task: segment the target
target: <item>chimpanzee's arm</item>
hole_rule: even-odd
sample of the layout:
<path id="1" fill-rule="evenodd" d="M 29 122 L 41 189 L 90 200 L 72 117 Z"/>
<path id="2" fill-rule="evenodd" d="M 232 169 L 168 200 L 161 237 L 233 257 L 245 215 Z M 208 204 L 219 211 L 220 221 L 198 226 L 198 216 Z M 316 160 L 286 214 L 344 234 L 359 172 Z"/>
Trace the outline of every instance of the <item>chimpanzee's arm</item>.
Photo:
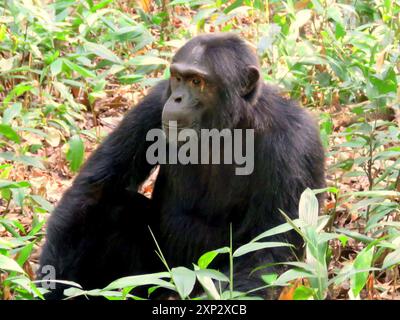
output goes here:
<path id="1" fill-rule="evenodd" d="M 127 252 L 121 252 L 118 256 L 118 251 L 135 250 L 140 247 L 135 242 L 135 237 L 143 239 L 143 230 L 147 230 L 147 220 L 148 212 L 146 200 L 134 193 L 129 194 L 127 188 L 136 191 L 138 186 L 146 179 L 153 166 L 146 161 L 146 149 L 151 142 L 146 142 L 146 133 L 153 128 L 161 128 L 161 116 L 165 98 L 164 94 L 168 83 L 164 81 L 154 87 L 146 97 L 126 115 L 120 124 L 105 140 L 89 158 L 72 185 L 62 198 L 49 220 L 47 231 L 47 239 L 40 260 L 39 278 L 50 278 L 42 270 L 43 266 L 49 266 L 54 267 L 57 279 L 76 281 L 87 286 L 107 285 L 97 283 L 94 275 L 96 271 L 104 273 L 98 277 L 104 280 L 104 274 L 117 276 L 123 271 L 105 269 L 122 263 L 114 260 L 123 259 Z M 131 236 L 129 245 L 125 239 L 126 235 Z M 107 238 L 111 239 L 108 244 L 104 243 Z M 62 293 L 58 289 L 57 298 Z M 106 249 L 110 251 L 107 257 Z"/>

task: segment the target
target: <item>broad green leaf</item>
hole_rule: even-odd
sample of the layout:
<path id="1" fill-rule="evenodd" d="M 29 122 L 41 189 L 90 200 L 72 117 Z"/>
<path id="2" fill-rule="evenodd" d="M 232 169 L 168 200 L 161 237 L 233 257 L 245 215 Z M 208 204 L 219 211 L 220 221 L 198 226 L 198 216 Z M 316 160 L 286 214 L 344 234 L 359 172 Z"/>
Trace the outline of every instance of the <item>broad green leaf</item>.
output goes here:
<path id="1" fill-rule="evenodd" d="M 229 278 L 224 274 L 216 270 L 212 269 L 199 269 L 195 271 L 196 275 L 200 275 L 208 277 L 212 279 L 224 282 L 229 282 Z"/>
<path id="2" fill-rule="evenodd" d="M 397 83 L 396 74 L 393 68 L 390 68 L 384 73 L 382 77 L 379 78 L 375 76 L 371 76 L 369 79 L 375 88 L 377 88 L 379 92 L 379 94 L 387 94 L 391 92 L 396 92 L 397 88 Z"/>
<path id="3" fill-rule="evenodd" d="M 179 294 L 182 299 L 184 299 L 189 296 L 189 295 L 192 291 L 194 287 L 196 279 L 196 274 L 194 271 L 184 267 L 176 267 L 178 268 L 173 268 L 171 271 L 173 281 Z"/>
<path id="4" fill-rule="evenodd" d="M 385 258 L 382 267 L 382 269 L 386 269 L 398 264 L 400 264 L 400 248 L 395 250 L 394 251 L 389 253 Z"/>
<path id="5" fill-rule="evenodd" d="M 20 188 L 29 187 L 30 185 L 30 183 L 26 181 L 22 181 L 16 182 L 8 180 L 1 180 L 0 178 L 0 189 L 3 188 Z"/>
<path id="6" fill-rule="evenodd" d="M 170 283 L 161 278 L 169 278 L 170 274 L 167 272 L 159 272 L 161 273 L 156 273 L 143 275 L 133 276 L 124 277 L 114 281 L 102 290 L 112 290 L 119 289 L 127 287 L 134 287 L 146 285 L 155 285 L 174 290 L 174 286 Z"/>
<path id="7" fill-rule="evenodd" d="M 305 10 L 301 10 L 297 12 L 296 13 L 295 22 L 294 22 L 299 29 L 301 27 L 309 21 L 312 15 L 312 10 L 306 9 Z"/>
<path id="8" fill-rule="evenodd" d="M 21 141 L 20 137 L 17 132 L 8 125 L 6 124 L 0 124 L 0 135 L 3 136 L 12 141 L 19 144 Z"/>
<path id="9" fill-rule="evenodd" d="M 198 261 L 198 266 L 202 269 L 204 269 L 208 267 L 208 266 L 214 259 L 218 254 L 218 253 L 214 251 L 209 251 L 211 252 L 207 252 L 200 257 Z"/>
<path id="10" fill-rule="evenodd" d="M 360 252 L 358 254 L 353 264 L 353 268 L 358 271 L 359 270 L 364 270 L 370 268 L 372 261 L 374 252 L 374 248 L 372 245 L 371 247 L 367 247 Z M 364 272 L 360 272 L 355 274 L 351 279 L 351 285 L 354 296 L 358 296 L 361 291 L 365 285 L 370 272 L 366 271 Z"/>
<path id="11" fill-rule="evenodd" d="M 35 297 L 39 297 L 42 299 L 44 299 L 42 294 L 38 288 L 35 285 L 29 278 L 25 276 L 20 275 L 18 276 L 14 276 L 11 278 L 6 279 L 8 280 L 12 283 L 17 285 L 22 288 L 31 293 L 34 294 Z"/>
<path id="12" fill-rule="evenodd" d="M 95 54 L 100 57 L 104 59 L 118 64 L 122 64 L 123 63 L 121 59 L 109 49 L 102 45 L 97 43 L 86 42 L 85 44 L 85 48 L 90 52 Z"/>
<path id="13" fill-rule="evenodd" d="M 0 253 L 0 270 L 13 271 L 21 273 L 25 273 L 23 269 L 21 268 L 17 262 L 10 258 Z"/>
<path id="14" fill-rule="evenodd" d="M 22 209 L 23 205 L 23 202 L 28 192 L 25 188 L 13 188 L 11 189 L 12 195 L 12 197 L 17 206 L 21 207 Z"/>
<path id="15" fill-rule="evenodd" d="M 204 9 L 198 10 L 196 14 L 193 18 L 193 22 L 196 23 L 198 23 L 205 19 L 210 17 L 217 9 L 215 8 L 206 8 Z"/>
<path id="16" fill-rule="evenodd" d="M 96 12 L 96 11 L 105 7 L 109 4 L 112 3 L 113 0 L 105 0 L 101 1 L 95 5 L 94 5 L 90 8 L 91 12 Z"/>
<path id="17" fill-rule="evenodd" d="M 17 262 L 20 266 L 24 264 L 28 259 L 31 253 L 33 248 L 34 242 L 30 242 L 32 243 L 27 244 L 24 248 L 19 251 L 18 256 L 16 260 Z"/>
<path id="18" fill-rule="evenodd" d="M 284 233 L 293 229 L 293 226 L 288 223 L 284 223 L 280 225 L 264 232 L 253 239 L 251 242 L 254 242 L 267 237 L 279 234 Z M 296 226 L 300 227 L 304 225 L 304 222 L 298 219 L 293 220 L 293 222 Z"/>
<path id="19" fill-rule="evenodd" d="M 294 269 L 290 269 L 279 276 L 279 278 L 275 281 L 273 283 L 274 286 L 279 286 L 286 285 L 291 281 L 297 279 L 314 277 L 314 275 L 308 272 L 302 270 Z"/>
<path id="20" fill-rule="evenodd" d="M 238 257 L 248 253 L 251 252 L 259 250 L 268 248 L 281 247 L 288 247 L 292 246 L 291 244 L 280 242 L 251 242 L 240 247 L 233 253 L 233 257 Z"/>
<path id="21" fill-rule="evenodd" d="M 315 195 L 311 189 L 307 188 L 302 194 L 300 198 L 299 207 L 299 218 L 304 221 L 307 225 L 311 226 L 316 227 L 318 222 L 318 213 L 319 215 L 318 201 Z"/>
<path id="22" fill-rule="evenodd" d="M 42 197 L 37 195 L 31 195 L 31 198 L 37 203 L 44 209 L 48 211 L 48 212 L 52 212 L 54 208 L 54 206 L 52 204 Z"/>
<path id="23" fill-rule="evenodd" d="M 9 102 L 14 98 L 20 96 L 26 92 L 31 90 L 33 87 L 29 84 L 22 83 L 14 87 L 6 97 L 3 102 L 4 107 L 8 107 Z"/>
<path id="24" fill-rule="evenodd" d="M 145 77 L 142 75 L 137 74 L 134 74 L 130 75 L 126 75 L 118 77 L 118 80 L 122 83 L 127 84 L 131 84 L 136 83 L 143 79 Z"/>
<path id="25" fill-rule="evenodd" d="M 213 261 L 215 257 L 219 254 L 229 253 L 230 252 L 230 248 L 229 247 L 226 247 L 222 248 L 211 251 L 205 253 L 199 258 L 198 262 L 198 266 L 202 269 L 203 269 L 207 268 L 209 264 Z"/>
<path id="26" fill-rule="evenodd" d="M 78 73 L 82 76 L 86 78 L 95 78 L 96 76 L 97 75 L 93 72 L 72 62 L 68 60 L 64 59 L 64 62 L 66 66 L 72 70 Z"/>
<path id="27" fill-rule="evenodd" d="M 88 296 L 92 296 L 99 297 L 97 296 L 106 297 L 122 297 L 123 293 L 122 292 L 114 291 L 109 291 L 97 289 L 89 290 L 84 290 L 77 288 L 69 288 L 65 290 L 64 291 L 64 295 L 70 298 L 77 297 L 83 295 Z"/>
<path id="28" fill-rule="evenodd" d="M 370 191 L 365 191 L 349 192 L 341 195 L 340 197 L 348 196 L 350 195 L 358 197 L 400 197 L 400 192 L 389 190 L 372 190 Z"/>
<path id="29" fill-rule="evenodd" d="M 346 30 L 344 26 L 340 23 L 336 22 L 338 23 L 335 23 L 335 37 L 336 39 L 340 39 L 344 37 L 346 34 Z"/>
<path id="30" fill-rule="evenodd" d="M 278 274 L 273 273 L 271 274 L 266 274 L 261 276 L 262 280 L 269 285 L 270 285 L 276 281 L 278 277 Z"/>
<path id="31" fill-rule="evenodd" d="M 151 56 L 137 56 L 129 60 L 128 64 L 139 65 L 167 65 L 168 63 L 169 62 L 165 60 L 157 57 Z"/>
<path id="32" fill-rule="evenodd" d="M 295 291 L 293 295 L 293 300 L 307 300 L 314 296 L 314 291 L 312 288 L 303 286 L 300 286 L 296 288 Z"/>
<path id="33" fill-rule="evenodd" d="M 343 18 L 342 20 L 341 12 L 338 7 L 334 6 L 332 6 L 327 8 L 327 13 L 328 17 L 335 21 L 335 22 L 339 23 L 343 23 Z"/>
<path id="34" fill-rule="evenodd" d="M 45 170 L 45 168 L 43 164 L 39 158 L 37 157 L 33 157 L 25 155 L 23 155 L 16 158 L 15 157 L 15 161 L 18 161 L 28 166 L 32 166 L 38 168 L 42 170 Z"/>
<path id="35" fill-rule="evenodd" d="M 50 69 L 52 76 L 56 76 L 62 72 L 63 64 L 64 59 L 60 58 L 59 58 L 50 64 Z"/>
<path id="36" fill-rule="evenodd" d="M 73 135 L 69 141 L 69 148 L 66 157 L 67 159 L 70 163 L 70 169 L 74 172 L 78 171 L 83 162 L 84 156 L 84 145 L 82 139 L 78 136 L 80 135 Z"/>
<path id="37" fill-rule="evenodd" d="M 6 36 L 7 32 L 7 28 L 5 24 L 1 24 L 0 27 L 0 42 L 3 42 Z"/>
<path id="38" fill-rule="evenodd" d="M 205 275 L 201 274 L 198 274 L 196 271 L 196 275 L 199 282 L 208 296 L 210 298 L 216 300 L 220 300 L 221 298 L 216 288 L 214 283 L 211 278 Z"/>
<path id="39" fill-rule="evenodd" d="M 3 118 L 2 120 L 3 124 L 10 124 L 11 121 L 16 117 L 21 115 L 22 105 L 20 102 L 16 102 L 18 103 L 14 103 L 10 106 L 4 111 Z"/>

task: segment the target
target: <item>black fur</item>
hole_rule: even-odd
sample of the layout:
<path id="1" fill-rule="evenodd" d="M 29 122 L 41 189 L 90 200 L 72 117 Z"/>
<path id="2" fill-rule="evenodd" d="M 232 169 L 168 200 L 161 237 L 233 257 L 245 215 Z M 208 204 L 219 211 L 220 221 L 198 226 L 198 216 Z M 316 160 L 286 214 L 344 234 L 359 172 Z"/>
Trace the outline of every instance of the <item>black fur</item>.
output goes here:
<path id="1" fill-rule="evenodd" d="M 262 232 L 284 222 L 278 208 L 296 219 L 299 197 L 305 188 L 324 188 L 324 155 L 316 125 L 307 112 L 295 103 L 282 97 L 273 89 L 259 80 L 251 91 L 243 95 L 240 89 L 246 82 L 243 66 L 252 65 L 258 67 L 257 58 L 245 43 L 236 36 L 229 34 L 217 35 L 205 35 L 194 38 L 175 55 L 176 60 L 193 46 L 202 44 L 209 69 L 213 70 L 221 104 L 211 114 L 212 128 L 255 128 L 255 170 L 250 176 L 235 176 L 233 165 L 161 165 L 151 201 L 137 193 L 138 186 L 145 180 L 152 168 L 146 161 L 145 155 L 148 144 L 144 139 L 148 130 L 161 127 L 161 114 L 170 91 L 168 81 L 162 81 L 134 108 L 128 113 L 118 127 L 91 156 L 75 180 L 72 187 L 66 192 L 49 220 L 46 241 L 39 265 L 53 265 L 57 272 L 57 279 L 76 281 L 86 288 L 99 288 L 122 276 L 162 271 L 162 266 L 154 252 L 155 246 L 148 230 L 148 224 L 152 228 L 170 266 L 191 265 L 206 251 L 229 245 L 229 227 L 232 222 L 235 247 L 246 243 Z M 258 273 L 248 275 L 252 269 L 260 265 L 287 260 L 290 253 L 287 249 L 278 248 L 259 251 L 245 256 L 236 263 L 234 271 L 235 289 L 245 291 L 263 285 Z M 288 241 L 300 245 L 299 239 L 292 233 L 275 236 L 271 241 Z M 212 267 L 228 272 L 228 261 L 224 259 Z M 59 286 L 49 297 L 60 298 L 63 287 Z"/>

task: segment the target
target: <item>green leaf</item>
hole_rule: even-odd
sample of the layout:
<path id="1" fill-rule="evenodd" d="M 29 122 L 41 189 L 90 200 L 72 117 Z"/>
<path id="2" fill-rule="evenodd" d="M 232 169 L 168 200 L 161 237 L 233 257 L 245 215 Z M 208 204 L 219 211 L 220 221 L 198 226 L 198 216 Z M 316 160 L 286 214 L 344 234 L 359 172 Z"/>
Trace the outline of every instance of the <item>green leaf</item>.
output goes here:
<path id="1" fill-rule="evenodd" d="M 198 265 L 201 269 L 205 269 L 214 259 L 218 254 L 218 252 L 212 251 L 208 252 L 207 252 L 200 257 L 198 261 Z"/>
<path id="2" fill-rule="evenodd" d="M 18 103 L 14 103 L 4 111 L 2 122 L 4 124 L 10 124 L 11 121 L 16 117 L 21 115 L 22 105 L 21 103 L 17 102 Z"/>
<path id="3" fill-rule="evenodd" d="M 96 12 L 96 11 L 105 7 L 109 4 L 112 3 L 113 0 L 104 0 L 95 5 L 90 8 L 91 13 L 92 12 Z"/>
<path id="4" fill-rule="evenodd" d="M 376 240 L 363 234 L 361 234 L 355 231 L 348 230 L 348 229 L 339 228 L 335 230 L 349 237 L 362 242 L 365 243 L 370 243 Z"/>
<path id="5" fill-rule="evenodd" d="M 199 273 L 198 274 L 199 269 L 195 265 L 196 275 L 196 276 L 199 282 L 208 296 L 210 298 L 216 300 L 220 300 L 221 298 L 216 288 L 214 283 L 210 277 L 205 274 Z"/>
<path id="6" fill-rule="evenodd" d="M 195 271 L 196 275 L 200 275 L 211 278 L 212 279 L 224 282 L 229 282 L 229 278 L 224 274 L 216 270 L 212 269 L 199 269 Z"/>
<path id="7" fill-rule="evenodd" d="M 137 56 L 129 60 L 128 64 L 139 65 L 167 65 L 168 63 L 169 62 L 165 60 L 158 57 L 150 56 Z"/>
<path id="8" fill-rule="evenodd" d="M 196 14 L 193 18 L 193 22 L 196 23 L 198 23 L 207 18 L 211 16 L 217 9 L 215 8 L 206 8 L 204 9 L 198 10 Z"/>
<path id="9" fill-rule="evenodd" d="M 118 77 L 118 79 L 121 83 L 126 84 L 131 84 L 136 83 L 143 79 L 144 77 L 143 75 L 133 74 L 131 75 L 126 75 Z"/>
<path id="10" fill-rule="evenodd" d="M 254 242 L 267 237 L 279 234 L 284 233 L 293 229 L 293 226 L 288 223 L 285 223 L 266 231 L 254 238 L 251 242 Z M 292 222 L 297 226 L 303 226 L 304 222 L 299 220 L 300 219 L 296 219 Z"/>
<path id="11" fill-rule="evenodd" d="M 307 300 L 312 297 L 313 297 L 314 293 L 314 291 L 312 288 L 303 286 L 300 286 L 296 288 L 294 293 L 293 296 L 293 300 Z"/>
<path id="12" fill-rule="evenodd" d="M 10 258 L 0 253 L 0 269 L 2 270 L 19 272 L 20 273 L 25 273 L 23 269 L 19 266 L 17 262 Z"/>
<path id="13" fill-rule="evenodd" d="M 382 267 L 382 269 L 386 269 L 395 265 L 400 264 L 400 248 L 392 252 L 387 255 L 384 260 Z"/>
<path id="14" fill-rule="evenodd" d="M 373 85 L 373 86 L 378 89 L 379 94 L 386 94 L 392 92 L 396 93 L 397 87 L 397 83 L 396 74 L 393 68 L 389 68 L 379 79 L 377 76 L 372 76 L 370 77 L 370 81 Z"/>
<path id="15" fill-rule="evenodd" d="M 95 78 L 96 76 L 96 74 L 91 71 L 76 64 L 68 60 L 64 59 L 64 62 L 67 67 L 74 71 L 78 73 L 82 76 L 86 78 Z"/>
<path id="16" fill-rule="evenodd" d="M 0 27 L 0 42 L 3 42 L 6 36 L 6 34 L 7 28 L 5 24 L 1 24 Z"/>
<path id="17" fill-rule="evenodd" d="M 105 288 L 102 290 L 112 290 L 119 289 L 127 287 L 134 287 L 148 285 L 155 285 L 174 290 L 174 286 L 170 283 L 161 278 L 169 278 L 170 274 L 167 272 L 156 273 L 136 276 L 130 276 L 121 278 L 112 282 Z"/>
<path id="18" fill-rule="evenodd" d="M 335 22 L 335 38 L 339 40 L 339 39 L 343 38 L 346 34 L 346 31 L 343 25 L 342 24 L 337 22 L 336 24 Z"/>
<path id="19" fill-rule="evenodd" d="M 300 28 L 301 27 L 309 21 L 312 16 L 312 10 L 306 9 L 296 12 L 295 22 L 296 27 Z"/>
<path id="20" fill-rule="evenodd" d="M 84 46 L 85 46 L 86 50 L 104 59 L 118 64 L 122 64 L 123 63 L 121 59 L 110 50 L 108 49 L 104 46 L 100 44 L 88 42 L 86 42 Z"/>
<path id="21" fill-rule="evenodd" d="M 26 181 L 14 182 L 15 181 L 5 180 L 0 180 L 0 189 L 3 188 L 20 188 L 29 187 L 30 185 L 30 183 Z"/>
<path id="22" fill-rule="evenodd" d="M 45 168 L 43 164 L 39 158 L 35 157 L 28 156 L 26 155 L 21 155 L 23 156 L 16 157 L 15 160 L 16 161 L 20 162 L 28 166 L 32 166 L 38 168 L 42 170 L 45 170 Z"/>
<path id="23" fill-rule="evenodd" d="M 335 6 L 332 6 L 327 8 L 327 13 L 328 17 L 332 19 L 333 20 L 338 23 L 342 23 L 343 21 L 339 8 Z"/>
<path id="24" fill-rule="evenodd" d="M 52 76 L 56 76 L 62 72 L 63 64 L 64 59 L 60 58 L 51 63 L 50 68 L 50 69 Z"/>
<path id="25" fill-rule="evenodd" d="M 388 190 L 372 190 L 370 191 L 364 191 L 348 192 L 339 196 L 339 198 L 348 196 L 350 195 L 358 197 L 400 197 L 400 192 Z"/>
<path id="26" fill-rule="evenodd" d="M 30 242 L 32 243 L 27 244 L 24 248 L 20 250 L 18 254 L 18 258 L 16 259 L 17 263 L 21 266 L 27 261 L 31 253 L 33 248 L 34 242 Z"/>
<path id="27" fill-rule="evenodd" d="M 307 188 L 301 195 L 299 205 L 299 218 L 304 221 L 307 225 L 316 227 L 318 223 L 319 208 L 318 201 L 314 193 L 311 189 Z"/>
<path id="28" fill-rule="evenodd" d="M 189 296 L 189 295 L 192 291 L 194 287 L 196 279 L 196 274 L 195 272 L 184 267 L 176 267 L 178 268 L 174 268 L 171 270 L 172 278 L 173 280 L 177 290 L 181 298 L 184 299 Z"/>
<path id="29" fill-rule="evenodd" d="M 302 270 L 295 269 L 291 269 L 280 275 L 280 276 L 273 284 L 274 286 L 278 286 L 286 285 L 291 281 L 297 279 L 314 277 L 314 275 L 313 274 Z"/>
<path id="30" fill-rule="evenodd" d="M 68 143 L 69 145 L 68 151 L 66 157 L 67 159 L 70 163 L 70 169 L 74 172 L 78 171 L 83 162 L 84 156 L 84 145 L 82 139 L 78 136 L 80 135 L 75 135 L 73 136 L 72 136 Z"/>
<path id="31" fill-rule="evenodd" d="M 21 140 L 17 132 L 12 129 L 11 126 L 4 124 L 0 124 L 0 135 L 1 135 L 12 141 L 19 144 Z"/>
<path id="32" fill-rule="evenodd" d="M 269 285 L 270 285 L 276 281 L 278 277 L 278 274 L 272 273 L 274 274 L 266 274 L 261 276 L 262 280 Z"/>
<path id="33" fill-rule="evenodd" d="M 23 201 L 25 198 L 27 194 L 27 190 L 24 188 L 14 188 L 10 190 L 12 191 L 12 197 L 16 205 L 21 207 L 22 209 L 23 205 Z"/>
<path id="34" fill-rule="evenodd" d="M 279 234 L 284 233 L 293 229 L 293 228 L 289 223 L 285 223 L 278 226 L 264 232 L 253 239 L 252 242 L 254 242 L 264 238 Z"/>
<path id="35" fill-rule="evenodd" d="M 368 247 L 359 252 L 353 264 L 353 268 L 357 271 L 364 270 L 370 268 L 372 262 L 374 251 L 374 246 Z M 363 272 L 359 272 L 354 275 L 351 279 L 351 285 L 354 296 L 358 296 L 361 291 L 365 285 L 369 274 L 368 270 Z"/>
<path id="36" fill-rule="evenodd" d="M 291 244 L 280 242 L 251 242 L 240 247 L 233 253 L 233 257 L 238 257 L 248 253 L 251 252 L 259 250 L 268 248 L 281 247 L 288 247 L 292 246 Z"/>
<path id="37" fill-rule="evenodd" d="M 31 195 L 31 198 L 37 203 L 44 209 L 49 212 L 52 212 L 54 210 L 54 206 L 52 204 L 42 197 L 37 195 Z"/>
<path id="38" fill-rule="evenodd" d="M 229 247 L 225 247 L 223 248 L 222 248 L 204 253 L 199 259 L 198 262 L 198 266 L 202 269 L 203 269 L 207 268 L 209 264 L 213 261 L 215 257 L 219 254 L 229 253 L 230 252 L 230 248 Z"/>
<path id="39" fill-rule="evenodd" d="M 14 97 L 18 97 L 26 92 L 31 90 L 33 88 L 31 85 L 23 83 L 21 83 L 13 88 L 9 94 L 6 97 L 3 102 L 3 104 L 6 108 L 7 107 L 9 103 Z"/>

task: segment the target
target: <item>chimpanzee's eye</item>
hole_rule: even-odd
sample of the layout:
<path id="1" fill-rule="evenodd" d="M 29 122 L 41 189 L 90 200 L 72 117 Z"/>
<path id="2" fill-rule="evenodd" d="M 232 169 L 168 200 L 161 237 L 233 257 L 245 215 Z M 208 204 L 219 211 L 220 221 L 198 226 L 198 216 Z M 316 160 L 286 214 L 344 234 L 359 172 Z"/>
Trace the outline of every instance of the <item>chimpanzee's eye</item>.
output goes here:
<path id="1" fill-rule="evenodd" d="M 192 79 L 192 84 L 196 86 L 200 85 L 201 83 L 201 79 L 196 77 Z"/>

